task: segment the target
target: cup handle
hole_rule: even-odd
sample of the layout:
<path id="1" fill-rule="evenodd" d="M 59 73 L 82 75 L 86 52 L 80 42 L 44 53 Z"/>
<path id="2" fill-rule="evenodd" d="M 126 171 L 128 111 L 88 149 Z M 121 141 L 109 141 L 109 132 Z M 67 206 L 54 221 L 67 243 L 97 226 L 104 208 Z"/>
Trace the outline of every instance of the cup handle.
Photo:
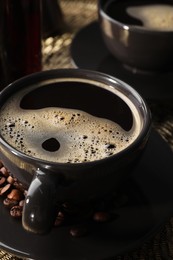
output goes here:
<path id="1" fill-rule="evenodd" d="M 33 233 L 40 234 L 44 234 L 49 232 L 53 226 L 55 221 L 56 215 L 56 189 L 58 181 L 55 179 L 58 178 L 51 175 L 53 174 L 44 172 L 39 169 L 38 169 L 32 181 L 28 190 L 23 209 L 22 222 L 24 229 Z"/>

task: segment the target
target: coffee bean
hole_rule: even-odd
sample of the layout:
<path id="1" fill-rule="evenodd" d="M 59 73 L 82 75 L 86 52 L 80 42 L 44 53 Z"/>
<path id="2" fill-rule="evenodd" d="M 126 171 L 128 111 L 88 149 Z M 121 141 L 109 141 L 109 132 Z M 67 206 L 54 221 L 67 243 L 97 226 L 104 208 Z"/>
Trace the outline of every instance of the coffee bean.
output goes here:
<path id="1" fill-rule="evenodd" d="M 9 172 L 6 167 L 5 168 L 4 166 L 0 168 L 0 173 L 2 173 L 2 175 L 5 175 L 3 176 L 7 177 L 9 176 Z"/>
<path id="2" fill-rule="evenodd" d="M 19 206 L 23 207 L 25 202 L 24 198 L 23 200 L 19 201 Z"/>
<path id="3" fill-rule="evenodd" d="M 16 206 L 18 203 L 18 201 L 12 199 L 6 198 L 3 200 L 3 203 L 6 207 L 11 208 L 14 206 Z"/>
<path id="4" fill-rule="evenodd" d="M 13 206 L 10 210 L 10 215 L 15 218 L 20 218 L 22 215 L 22 210 L 23 208 L 21 206 L 17 205 L 18 206 Z"/>
<path id="5" fill-rule="evenodd" d="M 71 236 L 76 237 L 81 237 L 87 234 L 87 228 L 83 225 L 79 225 L 81 226 L 75 226 L 70 228 L 70 232 Z"/>
<path id="6" fill-rule="evenodd" d="M 8 183 L 13 184 L 14 182 L 14 178 L 12 176 L 8 176 L 7 181 Z"/>
<path id="7" fill-rule="evenodd" d="M 16 189 L 12 189 L 11 191 L 7 196 L 7 198 L 12 199 L 18 201 L 22 200 L 23 198 L 23 194 L 20 190 Z"/>
<path id="8" fill-rule="evenodd" d="M 28 191 L 26 190 L 24 190 L 23 193 L 26 198 Z"/>
<path id="9" fill-rule="evenodd" d="M 1 186 L 6 182 L 6 178 L 1 176 L 0 177 L 0 186 Z"/>
<path id="10" fill-rule="evenodd" d="M 100 211 L 99 212 L 95 212 L 93 216 L 93 220 L 97 222 L 105 222 L 109 220 L 110 218 L 110 214 L 108 212 Z"/>
<path id="11" fill-rule="evenodd" d="M 56 218 L 54 226 L 55 225 L 56 226 L 60 226 L 64 221 L 65 217 L 63 212 L 59 211 Z"/>
<path id="12" fill-rule="evenodd" d="M 10 193 L 11 184 L 7 183 L 9 184 L 6 184 L 3 188 L 2 187 L 0 191 L 0 195 L 6 195 L 9 191 Z"/>
<path id="13" fill-rule="evenodd" d="M 13 184 L 14 187 L 22 192 L 26 191 L 25 190 L 24 186 L 19 182 L 15 179 L 13 180 L 15 180 Z"/>

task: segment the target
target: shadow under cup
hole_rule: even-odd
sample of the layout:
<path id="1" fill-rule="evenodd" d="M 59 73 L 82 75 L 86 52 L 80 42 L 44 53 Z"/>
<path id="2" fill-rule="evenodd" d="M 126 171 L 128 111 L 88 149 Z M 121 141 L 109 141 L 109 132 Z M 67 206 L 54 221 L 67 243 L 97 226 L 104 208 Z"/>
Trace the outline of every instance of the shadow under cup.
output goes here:
<path id="1" fill-rule="evenodd" d="M 118 153 L 99 160 L 89 162 L 67 163 L 53 162 L 40 159 L 26 155 L 10 145 L 5 141 L 1 131 L 0 146 L 1 158 L 4 164 L 10 171 L 28 190 L 23 211 L 23 227 L 27 230 L 36 233 L 46 233 L 51 229 L 55 220 L 58 205 L 64 202 L 68 202 L 74 204 L 83 203 L 101 198 L 107 194 L 120 188 L 123 183 L 130 175 L 132 167 L 135 164 L 144 148 L 149 136 L 151 119 L 149 110 L 145 102 L 136 91 L 124 83 L 110 76 L 100 73 L 83 70 L 70 69 L 56 70 L 37 73 L 24 78 L 13 83 L 0 93 L 0 121 L 3 104 L 7 102 L 9 97 L 21 90 L 27 89 L 27 93 L 21 99 L 20 106 L 24 111 L 31 110 L 35 111 L 49 107 L 67 108 L 84 111 L 97 117 L 108 119 L 117 123 L 126 131 L 130 131 L 134 123 L 134 118 L 137 117 L 137 124 L 140 129 L 136 139 L 126 148 Z"/>

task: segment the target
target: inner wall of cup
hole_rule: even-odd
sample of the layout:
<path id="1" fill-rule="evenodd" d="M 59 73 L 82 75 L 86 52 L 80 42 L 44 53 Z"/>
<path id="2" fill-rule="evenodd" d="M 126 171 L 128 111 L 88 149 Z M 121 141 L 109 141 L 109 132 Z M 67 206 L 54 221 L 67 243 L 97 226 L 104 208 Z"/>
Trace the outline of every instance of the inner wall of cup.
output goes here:
<path id="1" fill-rule="evenodd" d="M 133 116 L 131 111 L 128 105 L 119 97 L 110 91 L 103 88 L 90 83 L 82 82 L 77 82 L 72 80 L 65 82 L 57 82 L 51 81 L 42 86 L 33 87 L 32 90 L 25 94 L 20 103 L 21 109 L 40 109 L 48 107 L 60 107 L 65 108 L 76 109 L 84 111 L 92 115 L 103 118 L 108 119 L 117 123 L 125 130 L 128 131 L 132 128 L 133 124 Z"/>

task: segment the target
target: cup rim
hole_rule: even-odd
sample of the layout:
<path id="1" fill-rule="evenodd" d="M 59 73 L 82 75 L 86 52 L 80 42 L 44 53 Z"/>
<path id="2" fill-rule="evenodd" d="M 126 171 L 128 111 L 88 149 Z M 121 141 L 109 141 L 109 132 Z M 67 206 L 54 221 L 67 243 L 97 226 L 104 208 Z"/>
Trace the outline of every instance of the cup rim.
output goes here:
<path id="1" fill-rule="evenodd" d="M 125 155 L 130 150 L 138 146 L 141 140 L 149 135 L 151 127 L 151 113 L 147 103 L 141 95 L 133 88 L 129 85 L 123 81 L 117 78 L 101 72 L 88 70 L 84 69 L 53 69 L 51 70 L 37 72 L 21 78 L 11 83 L 4 88 L 0 93 L 0 110 L 4 103 L 3 100 L 5 97 L 5 102 L 11 95 L 11 90 L 13 90 L 12 94 L 16 93 L 16 89 L 18 90 L 22 89 L 23 84 L 27 82 L 34 82 L 34 80 L 37 80 L 45 78 L 54 79 L 51 77 L 57 78 L 58 74 L 63 76 L 64 80 L 67 77 L 72 79 L 75 78 L 84 79 L 87 77 L 94 79 L 95 82 L 98 82 L 99 79 L 101 83 L 102 82 L 107 82 L 104 84 L 110 87 L 108 88 L 114 88 L 117 86 L 125 91 L 128 98 L 133 96 L 133 102 L 134 104 L 134 99 L 138 101 L 139 106 L 143 113 L 145 117 L 143 121 L 142 128 L 134 141 L 124 149 L 117 153 L 107 157 L 97 160 L 84 162 L 72 163 L 68 164 L 63 162 L 56 162 L 45 160 L 38 158 L 30 156 L 18 150 L 7 142 L 2 136 L 0 131 L 0 142 L 13 154 L 19 157 L 28 162 L 33 162 L 37 160 L 38 164 L 47 166 L 48 164 L 53 166 L 56 165 L 60 165 L 65 167 L 70 164 L 70 167 L 74 167 L 90 165 L 111 160 L 116 158 L 117 160 Z M 110 83 L 112 85 L 107 85 Z M 117 90 L 120 91 L 120 89 Z"/>

